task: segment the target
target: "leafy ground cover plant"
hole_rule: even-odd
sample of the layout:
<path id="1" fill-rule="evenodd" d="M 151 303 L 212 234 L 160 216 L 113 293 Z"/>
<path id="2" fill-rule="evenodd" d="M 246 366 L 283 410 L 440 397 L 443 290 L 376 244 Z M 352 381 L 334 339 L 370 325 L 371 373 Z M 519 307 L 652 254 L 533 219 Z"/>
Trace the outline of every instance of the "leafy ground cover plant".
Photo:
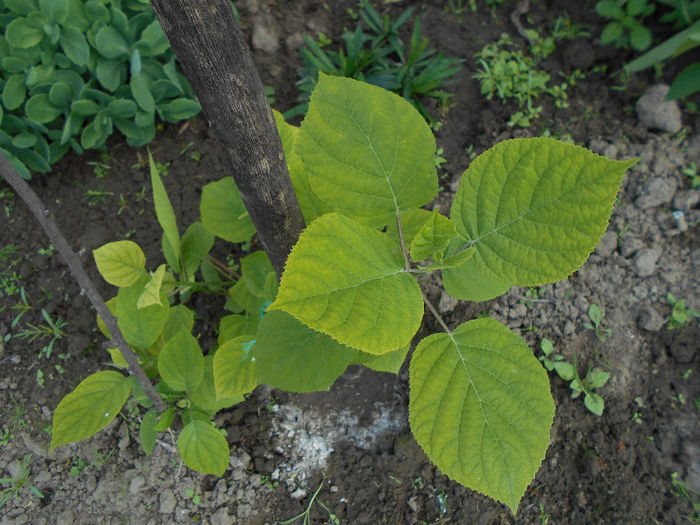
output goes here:
<path id="1" fill-rule="evenodd" d="M 689 325 L 693 318 L 700 318 L 700 314 L 698 311 L 691 309 L 686 306 L 686 302 L 682 299 L 678 299 L 670 293 L 668 293 L 666 299 L 669 305 L 671 305 L 672 309 L 667 325 L 667 329 L 674 329 L 684 327 Z"/>
<path id="2" fill-rule="evenodd" d="M 553 96 L 556 107 L 567 107 L 567 90 L 569 82 L 554 85 L 550 85 L 550 75 L 538 67 L 540 61 L 550 55 L 556 49 L 556 41 L 564 38 L 571 39 L 584 33 L 581 28 L 573 24 L 565 17 L 560 17 L 555 23 L 553 33 L 546 37 L 534 29 L 525 30 L 532 43 L 531 56 L 525 55 L 515 44 L 507 34 L 503 34 L 498 41 L 486 45 L 475 56 L 478 68 L 473 77 L 479 81 L 482 93 L 489 101 L 495 96 L 505 103 L 509 99 L 515 100 L 520 109 L 513 114 L 508 122 L 509 126 L 528 127 L 541 113 L 542 107 L 534 104 L 543 95 Z"/>
<path id="3" fill-rule="evenodd" d="M 612 333 L 611 329 L 602 328 L 603 314 L 600 308 L 596 303 L 592 303 L 589 307 L 587 314 L 590 321 L 583 324 L 586 329 L 593 330 L 597 338 L 604 343 Z"/>
<path id="4" fill-rule="evenodd" d="M 595 7 L 596 11 L 600 16 L 612 20 L 604 28 L 600 38 L 601 44 L 605 45 L 612 44 L 619 48 L 631 47 L 639 51 L 643 51 L 651 45 L 652 35 L 649 29 L 643 25 L 642 19 L 655 11 L 654 3 L 643 0 L 600 0 Z"/>
<path id="5" fill-rule="evenodd" d="M 168 42 L 147 0 L 92 0 L 86 3 L 75 0 L 23 0 L 3 2 L 0 8 L 0 102 L 0 148 L 24 178 L 30 178 L 30 171 L 45 172 L 71 148 L 79 154 L 85 149 L 102 147 L 115 128 L 122 132 L 131 146 L 141 146 L 151 141 L 155 134 L 155 117 L 171 122 L 189 118 L 201 111 L 187 80 L 179 71 Z"/>
<path id="6" fill-rule="evenodd" d="M 151 407 L 136 381 L 112 369 L 90 375 L 59 403 L 54 418 L 51 448 L 88 437 L 109 424 L 131 393 L 147 410 L 140 427 L 141 442 L 147 452 L 153 449 L 158 431 L 181 426 L 176 447 L 188 467 L 221 476 L 228 465 L 228 445 L 212 421 L 214 412 L 239 401 L 259 383 L 294 392 L 325 390 L 352 364 L 362 364 L 376 370 L 398 372 L 421 325 L 426 307 L 443 331 L 419 340 L 411 357 L 409 419 L 416 440 L 445 475 L 507 504 L 514 513 L 548 446 L 554 409 L 546 372 L 520 336 L 492 318 L 479 318 L 449 328 L 419 284 L 429 274 L 440 270 L 446 291 L 458 299 L 480 301 L 499 296 L 513 285 L 536 286 L 565 278 L 583 263 L 604 232 L 625 170 L 635 161 L 617 162 L 548 138 L 510 140 L 497 145 L 474 160 L 465 173 L 448 217 L 422 208 L 436 196 L 438 183 L 434 162 L 436 142 L 425 120 L 408 101 L 379 87 L 349 79 L 321 74 L 301 128 L 290 125 L 275 113 L 295 191 L 308 226 L 292 249 L 279 285 L 265 253 L 256 251 L 240 259 L 240 272 L 223 280 L 214 269 L 226 266 L 206 256 L 216 235 L 232 242 L 245 242 L 254 232 L 231 178 L 204 187 L 199 221 L 181 235 L 155 165 L 150 166 L 156 215 L 163 229 L 163 252 L 167 263 L 148 273 L 142 249 L 130 241 L 111 242 L 93 252 L 99 272 L 120 291 L 109 303 L 124 336 L 169 407 L 160 413 Z M 205 354 L 192 332 L 192 311 L 185 305 L 190 294 L 202 291 L 225 293 L 230 314 L 221 318 L 217 344 Z M 120 355 L 112 351 L 114 364 L 120 366 Z"/>
<path id="7" fill-rule="evenodd" d="M 387 14 L 382 18 L 367 0 L 360 0 L 356 17 L 362 20 L 370 30 L 368 34 L 359 23 L 353 31 L 343 33 L 344 47 L 337 50 L 329 48 L 333 41 L 323 38 L 317 42 L 304 34 L 305 46 L 300 51 L 304 65 L 300 70 L 300 80 L 296 83 L 301 92 L 299 105 L 285 112 L 285 118 L 306 114 L 309 97 L 318 79 L 319 72 L 361 80 L 395 92 L 410 101 L 430 123 L 436 122 L 419 100 L 423 97 L 435 98 L 444 108 L 452 94 L 443 90 L 449 79 L 459 71 L 461 60 L 446 57 L 432 48 L 428 48 L 429 41 L 420 37 L 420 17 L 416 18 L 408 47 L 399 37 L 399 31 L 412 16 L 415 8 L 408 8 L 393 22 Z"/>
<path id="8" fill-rule="evenodd" d="M 541 342 L 541 349 L 544 355 L 539 357 L 546 369 L 550 372 L 554 370 L 564 380 L 570 382 L 569 385 L 572 391 L 571 398 L 577 398 L 584 393 L 584 406 L 592 413 L 599 416 L 604 412 L 604 401 L 602 397 L 594 391 L 606 384 L 610 377 L 609 373 L 597 367 L 589 367 L 585 375 L 582 379 L 578 371 L 577 362 L 571 363 L 565 360 L 564 355 L 555 352 L 550 339 L 544 338 Z"/>

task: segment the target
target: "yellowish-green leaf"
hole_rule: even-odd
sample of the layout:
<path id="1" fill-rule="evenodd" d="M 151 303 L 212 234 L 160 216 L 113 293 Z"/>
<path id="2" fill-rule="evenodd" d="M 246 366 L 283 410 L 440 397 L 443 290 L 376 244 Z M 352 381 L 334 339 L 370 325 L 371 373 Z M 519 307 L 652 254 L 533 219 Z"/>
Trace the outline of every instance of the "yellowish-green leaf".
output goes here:
<path id="1" fill-rule="evenodd" d="M 207 474 L 211 474 L 221 477 L 225 472 L 229 462 L 229 449 L 225 438 L 208 422 L 194 419 L 185 426 L 178 437 L 177 446 L 180 455 L 186 465 L 196 471 Z"/>
<path id="2" fill-rule="evenodd" d="M 138 300 L 142 293 L 145 286 L 148 281 L 144 278 L 128 287 L 120 288 L 116 302 L 116 314 L 118 318 L 118 325 L 127 343 L 133 347 L 144 348 L 150 347 L 158 338 L 168 317 L 170 307 L 166 302 L 162 305 L 155 304 L 141 308 L 136 307 Z"/>
<path id="3" fill-rule="evenodd" d="M 161 295 L 161 288 L 166 269 L 166 264 L 161 264 L 156 271 L 152 273 L 149 281 L 145 286 L 137 301 L 137 308 L 140 309 L 155 304 L 163 306 L 164 304 Z"/>
<path id="4" fill-rule="evenodd" d="M 125 240 L 108 243 L 93 251 L 93 255 L 99 272 L 106 281 L 114 286 L 123 287 L 127 287 L 132 285 L 142 277 L 146 275 L 145 264 L 146 261 L 144 253 L 138 245 L 132 241 Z"/>
<path id="5" fill-rule="evenodd" d="M 119 349 L 113 347 L 106 350 L 109 352 L 113 365 L 119 368 L 124 369 L 128 368 L 128 363 Z"/>
<path id="6" fill-rule="evenodd" d="M 258 384 L 257 379 L 256 364 L 251 355 L 251 349 L 255 342 L 251 336 L 241 336 L 224 343 L 218 348 L 214 356 L 214 382 L 218 401 L 237 397 L 253 390 Z"/>
<path id="7" fill-rule="evenodd" d="M 413 277 L 405 271 L 403 257 L 397 253 L 391 239 L 374 229 L 361 226 L 348 217 L 335 213 L 331 213 L 318 218 L 303 232 L 288 258 L 276 300 L 267 310 L 284 310 L 315 330 L 329 335 L 343 344 L 378 355 L 407 346 L 419 327 L 423 313 L 423 302 L 419 286 Z"/>
<path id="8" fill-rule="evenodd" d="M 129 395 L 131 388 L 131 383 L 129 379 L 117 371 L 101 371 L 87 377 L 70 393 L 63 398 L 55 410 L 52 433 L 52 439 L 49 450 L 66 443 L 76 442 L 89 437 L 108 425 L 118 413 Z"/>
<path id="9" fill-rule="evenodd" d="M 149 150 L 148 152 L 149 158 L 150 175 L 153 193 L 154 203 L 157 218 L 176 256 L 181 253 L 180 236 L 176 221 L 175 214 L 162 181 L 157 167 Z"/>
<path id="10" fill-rule="evenodd" d="M 398 374 L 405 359 L 410 347 L 406 345 L 406 347 L 378 356 L 362 352 L 358 352 L 358 356 L 355 362 L 378 372 L 384 372 Z"/>
<path id="11" fill-rule="evenodd" d="M 98 313 L 96 316 L 98 328 L 100 331 L 106 338 L 111 339 L 111 335 L 108 329 L 101 316 Z M 111 313 L 116 316 L 116 304 L 117 298 L 113 297 L 105 303 Z"/>
<path id="12" fill-rule="evenodd" d="M 200 214 L 202 223 L 212 233 L 230 242 L 238 243 L 248 241 L 255 232 L 254 227 L 241 198 L 233 177 L 226 177 L 218 181 L 207 184 L 203 189 L 200 204 Z"/>
<path id="13" fill-rule="evenodd" d="M 197 341 L 188 331 L 182 329 L 165 344 L 160 351 L 158 359 L 158 371 L 161 377 L 170 388 L 176 391 L 194 391 L 201 383 L 204 371 L 204 357 Z"/>
<path id="14" fill-rule="evenodd" d="M 327 76 L 320 72 L 318 83 L 311 96 L 309 109 L 296 140 L 296 148 L 303 159 L 309 183 L 315 194 L 334 210 L 349 216 L 371 217 L 422 206 L 434 198 L 437 192 L 437 177 L 434 165 L 435 139 L 425 120 L 407 100 L 384 89 L 344 77 Z"/>
<path id="15" fill-rule="evenodd" d="M 415 261 L 421 261 L 430 258 L 437 262 L 442 260 L 444 253 L 453 237 L 456 235 L 456 225 L 449 219 L 440 214 L 438 210 L 434 209 L 430 218 L 420 229 L 411 242 L 410 247 L 410 252 L 411 258 Z"/>
<path id="16" fill-rule="evenodd" d="M 452 334 L 441 333 L 428 336 L 419 343 L 411 359 L 409 418 L 412 431 L 418 443 L 442 472 L 465 486 L 483 493 L 508 505 L 515 515 L 521 497 L 540 466 L 550 441 L 550 429 L 554 413 L 554 406 L 546 372 L 521 337 L 493 319 L 478 319 L 461 324 Z"/>

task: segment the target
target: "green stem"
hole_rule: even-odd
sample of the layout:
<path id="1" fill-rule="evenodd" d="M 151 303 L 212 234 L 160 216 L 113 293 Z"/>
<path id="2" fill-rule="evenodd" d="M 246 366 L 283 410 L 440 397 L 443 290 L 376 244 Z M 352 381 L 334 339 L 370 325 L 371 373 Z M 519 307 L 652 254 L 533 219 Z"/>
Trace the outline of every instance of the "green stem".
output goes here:
<path id="1" fill-rule="evenodd" d="M 397 207 L 396 215 L 397 225 L 401 247 L 404 258 L 405 263 L 404 267 L 406 271 L 411 272 L 411 266 L 409 254 L 405 243 L 400 216 L 400 212 Z"/>

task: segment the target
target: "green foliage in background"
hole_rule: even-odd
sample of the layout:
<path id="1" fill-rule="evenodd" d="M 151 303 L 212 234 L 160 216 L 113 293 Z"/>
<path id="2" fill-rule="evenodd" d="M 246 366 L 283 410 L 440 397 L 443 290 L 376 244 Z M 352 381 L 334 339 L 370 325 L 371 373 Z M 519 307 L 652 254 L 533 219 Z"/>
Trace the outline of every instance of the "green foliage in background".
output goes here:
<path id="1" fill-rule="evenodd" d="M 59 403 L 55 416 L 51 448 L 87 437 L 107 425 L 130 393 L 149 411 L 142 419 L 140 434 L 144 451 L 152 451 L 157 433 L 182 424 L 176 446 L 185 464 L 196 470 L 221 476 L 228 466 L 228 443 L 212 421 L 216 411 L 240 401 L 260 383 L 295 392 L 325 390 L 353 363 L 397 374 L 421 326 L 425 304 L 443 330 L 418 341 L 410 363 L 409 421 L 417 442 L 444 474 L 507 505 L 514 512 L 546 453 L 554 410 L 547 374 L 521 336 L 494 319 L 475 319 L 448 328 L 420 284 L 441 270 L 446 291 L 460 300 L 485 300 L 498 296 L 514 285 L 535 286 L 564 279 L 584 263 L 604 232 L 625 170 L 633 163 L 606 159 L 582 148 L 545 138 L 506 140 L 475 159 L 463 175 L 449 217 L 422 208 L 434 199 L 439 188 L 434 160 L 436 145 L 430 127 L 410 103 L 387 90 L 351 79 L 321 74 L 301 128 L 292 126 L 275 114 L 292 180 L 307 226 L 289 255 L 280 283 L 264 251 L 242 256 L 236 274 L 209 255 L 216 235 L 247 241 L 253 233 L 235 185 L 202 196 L 201 219 L 181 234 L 171 205 L 152 159 L 151 178 L 156 215 L 163 230 L 164 264 L 149 272 L 141 247 L 130 241 L 115 241 L 93 251 L 99 272 L 120 290 L 110 303 L 122 332 L 170 408 L 158 415 L 131 378 L 111 370 L 91 375 Z M 217 342 L 205 352 L 192 334 L 195 313 L 186 305 L 193 292 L 224 294 L 228 313 L 220 319 Z M 112 352 L 115 366 L 125 365 L 116 350 Z"/>
<path id="2" fill-rule="evenodd" d="M 643 51 L 651 45 L 652 35 L 649 29 L 642 23 L 642 19 L 652 14 L 656 6 L 649 0 L 600 0 L 595 7 L 596 11 L 601 17 L 612 20 L 604 28 L 600 37 L 601 44 L 605 45 L 612 44 L 619 48 L 626 48 L 631 47 L 636 50 Z"/>
<path id="3" fill-rule="evenodd" d="M 116 129 L 122 132 L 131 146 L 141 146 L 153 140 L 156 128 L 156 116 L 170 123 L 189 118 L 199 112 L 200 108 L 185 77 L 179 72 L 173 52 L 147 0 L 1 0 L 0 5 L 0 148 L 24 178 L 30 178 L 30 171 L 45 172 L 71 148 L 78 153 L 90 148 L 100 148 Z"/>
<path id="4" fill-rule="evenodd" d="M 336 50 L 331 48 L 332 42 L 322 35 L 318 42 L 304 34 L 305 46 L 300 51 L 304 65 L 300 70 L 300 80 L 296 83 L 302 93 L 299 98 L 301 104 L 284 113 L 285 119 L 306 113 L 309 97 L 318 79 L 319 72 L 331 75 L 353 78 L 394 91 L 411 102 L 429 123 L 435 121 L 421 102 L 422 97 L 435 98 L 444 109 L 451 95 L 442 89 L 460 69 L 462 60 L 450 58 L 432 48 L 428 48 L 429 40 L 421 38 L 420 18 L 416 18 L 408 47 L 399 37 L 400 30 L 412 16 L 415 8 L 408 8 L 393 22 L 388 15 L 381 17 L 367 0 L 359 0 L 359 12 L 352 14 L 364 22 L 369 33 L 359 23 L 353 31 L 347 31 L 343 34 L 344 46 Z"/>

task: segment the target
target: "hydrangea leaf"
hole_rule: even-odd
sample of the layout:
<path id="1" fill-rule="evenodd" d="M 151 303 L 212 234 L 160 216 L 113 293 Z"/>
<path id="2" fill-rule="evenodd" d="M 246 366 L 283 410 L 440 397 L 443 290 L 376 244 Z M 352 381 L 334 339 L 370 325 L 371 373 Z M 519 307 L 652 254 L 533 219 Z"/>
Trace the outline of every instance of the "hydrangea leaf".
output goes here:
<path id="1" fill-rule="evenodd" d="M 98 270 L 106 282 L 115 286 L 122 287 L 127 287 L 132 285 L 137 282 L 140 278 L 146 275 L 145 266 L 146 259 L 144 253 L 138 245 L 132 241 L 125 240 L 108 243 L 93 251 L 93 255 Z"/>
<path id="2" fill-rule="evenodd" d="M 452 333 L 442 333 L 428 336 L 419 343 L 411 359 L 409 417 L 414 436 L 429 457 L 443 473 L 462 484 L 504 503 L 515 513 L 520 499 L 541 464 L 550 440 L 550 431 L 554 410 L 547 374 L 521 337 L 494 319 L 477 319 L 462 324 Z"/>
<path id="3" fill-rule="evenodd" d="M 333 383 L 345 370 L 356 355 L 358 351 L 334 340 L 330 336 L 313 330 L 292 316 L 282 311 L 272 311 L 265 314 L 261 323 L 256 342 L 253 349 L 259 381 L 273 387 L 292 392 L 310 392 L 324 390 L 330 387 Z"/>
<path id="4" fill-rule="evenodd" d="M 218 181 L 203 186 L 200 204 L 200 212 L 201 220 L 205 227 L 214 234 L 230 242 L 236 243 L 248 241 L 255 232 L 254 227 L 241 198 L 233 177 L 226 177 Z"/>
<path id="5" fill-rule="evenodd" d="M 381 232 L 358 224 L 347 217 L 334 212 L 318 218 L 303 232 L 288 258 L 276 300 L 269 306 L 267 310 L 284 310 L 315 330 L 329 335 L 341 343 L 377 355 L 407 346 L 418 329 L 423 315 L 422 295 L 415 279 L 405 271 L 402 254 L 396 252 L 394 244 Z"/>
<path id="6" fill-rule="evenodd" d="M 201 383 L 204 371 L 204 356 L 197 340 L 186 329 L 182 329 L 177 333 L 161 348 L 158 358 L 158 371 L 161 377 L 170 388 L 176 391 L 194 391 Z"/>
<path id="7" fill-rule="evenodd" d="M 193 419 L 181 430 L 177 443 L 178 451 L 185 464 L 190 468 L 202 473 L 211 474 L 221 477 L 225 472 L 229 462 L 229 448 L 226 440 L 210 422 Z"/>
<path id="8" fill-rule="evenodd" d="M 119 412 L 128 397 L 131 390 L 131 382 L 127 377 L 116 371 L 102 371 L 93 374 L 84 379 L 73 391 L 64 397 L 58 405 L 54 413 L 52 439 L 49 450 L 66 443 L 76 442 L 89 437 L 108 425 Z"/>
<path id="9" fill-rule="evenodd" d="M 252 357 L 251 350 L 255 342 L 252 336 L 240 336 L 223 343 L 217 350 L 214 356 L 214 380 L 217 400 L 230 399 L 252 391 L 258 384 L 257 379 L 256 364 Z"/>
<path id="10" fill-rule="evenodd" d="M 432 257 L 436 261 L 441 261 L 443 257 L 444 253 L 453 237 L 456 235 L 456 227 L 454 222 L 440 214 L 438 210 L 434 209 L 429 219 L 421 228 L 411 241 L 410 246 L 410 252 L 411 258 L 415 261 L 421 261 Z"/>
<path id="11" fill-rule="evenodd" d="M 350 216 L 370 217 L 421 206 L 433 199 L 437 192 L 438 182 L 434 164 L 435 140 L 429 126 L 413 106 L 403 98 L 384 89 L 344 77 L 331 77 L 320 73 L 318 83 L 311 96 L 308 112 L 295 143 L 304 162 L 309 182 L 316 195 L 334 210 Z"/>
<path id="12" fill-rule="evenodd" d="M 491 280 L 525 286 L 545 284 L 563 279 L 580 267 L 595 247 L 606 228 L 625 170 L 635 162 L 610 160 L 582 148 L 547 138 L 509 140 L 498 144 L 475 159 L 463 176 L 452 207 L 451 215 L 465 244 L 470 243 L 477 247 L 473 260 L 477 270 Z"/>

